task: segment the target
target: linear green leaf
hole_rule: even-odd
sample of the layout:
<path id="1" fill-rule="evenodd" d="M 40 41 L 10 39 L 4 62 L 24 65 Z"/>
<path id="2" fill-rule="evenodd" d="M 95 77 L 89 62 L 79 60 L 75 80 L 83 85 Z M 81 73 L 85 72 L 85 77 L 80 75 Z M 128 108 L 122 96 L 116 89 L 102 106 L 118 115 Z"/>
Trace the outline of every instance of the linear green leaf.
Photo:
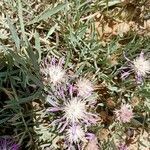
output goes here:
<path id="1" fill-rule="evenodd" d="M 55 30 L 58 26 L 57 22 L 51 29 L 50 27 L 50 31 L 49 29 L 47 36 L 46 37 L 47 40 L 49 37 Z"/>
<path id="2" fill-rule="evenodd" d="M 20 39 L 19 38 L 16 30 L 15 27 L 8 16 L 6 16 L 7 18 L 7 20 L 11 34 L 12 34 L 12 38 L 14 41 L 16 45 L 18 51 L 20 48 Z"/>
<path id="3" fill-rule="evenodd" d="M 35 48 L 37 49 L 38 53 L 38 64 L 41 60 L 41 53 L 42 53 L 40 44 L 39 33 L 37 32 L 35 32 Z"/>
<path id="4" fill-rule="evenodd" d="M 28 25 L 33 24 L 42 20 L 46 20 L 47 19 L 51 16 L 55 14 L 61 10 L 65 8 L 66 4 L 61 4 L 57 5 L 57 6 L 53 8 L 49 8 L 43 12 L 39 15 L 34 18 L 33 20 L 28 23 Z"/>
<path id="5" fill-rule="evenodd" d="M 23 14 L 22 9 L 22 5 L 21 0 L 18 0 L 18 12 L 20 24 L 22 34 L 23 38 L 24 42 L 25 41 L 27 47 L 28 45 L 27 38 L 26 38 L 24 24 L 23 17 L 22 12 Z"/>

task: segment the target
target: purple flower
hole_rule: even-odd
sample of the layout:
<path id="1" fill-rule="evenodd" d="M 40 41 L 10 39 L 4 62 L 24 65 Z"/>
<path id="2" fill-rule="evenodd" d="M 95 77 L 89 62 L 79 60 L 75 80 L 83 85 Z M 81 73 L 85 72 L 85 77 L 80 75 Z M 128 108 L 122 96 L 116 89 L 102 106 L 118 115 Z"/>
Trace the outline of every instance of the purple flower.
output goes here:
<path id="1" fill-rule="evenodd" d="M 134 59 L 133 61 L 129 60 L 125 55 L 125 57 L 129 63 L 129 66 L 124 68 L 123 69 L 123 70 L 126 69 L 131 69 L 126 72 L 123 71 L 122 77 L 124 79 L 130 75 L 130 74 L 134 72 L 136 77 L 136 81 L 137 79 L 138 83 L 141 83 L 143 78 L 144 77 L 148 74 L 150 74 L 150 60 L 145 58 L 144 55 L 144 54 L 145 53 L 141 52 L 140 56 Z"/>
<path id="2" fill-rule="evenodd" d="M 133 112 L 131 106 L 128 104 L 124 104 L 120 106 L 122 107 L 118 110 L 115 110 L 116 118 L 117 120 L 123 123 L 130 122 L 130 121 L 133 117 Z"/>
<path id="3" fill-rule="evenodd" d="M 91 82 L 88 80 L 84 78 L 83 78 L 79 80 L 78 81 L 77 83 L 78 95 L 84 98 L 90 96 L 94 90 L 94 88 Z"/>
<path id="4" fill-rule="evenodd" d="M 134 67 L 133 65 L 135 71 L 137 72 L 137 75 L 144 76 L 142 77 L 147 76 L 145 75 L 150 73 L 150 60 L 146 60 L 145 56 L 144 58 L 144 54 L 145 53 L 141 52 L 140 56 L 136 58 L 133 62 Z"/>
<path id="5" fill-rule="evenodd" d="M 55 115 L 55 120 L 52 120 L 51 125 L 56 126 L 58 130 L 58 132 L 63 134 L 66 138 L 66 145 L 68 149 L 72 150 L 72 146 L 75 145 L 80 149 L 81 145 L 81 143 L 85 141 L 87 137 L 86 136 L 87 128 L 92 125 L 97 123 L 99 119 L 98 115 L 94 113 L 90 112 L 91 107 L 91 103 L 90 101 L 94 100 L 89 97 L 87 98 L 89 99 L 84 98 L 84 99 L 80 96 L 77 95 L 75 88 L 71 84 L 67 83 L 66 85 L 63 84 L 60 89 L 57 87 L 54 88 L 55 92 L 49 94 L 46 101 L 50 104 L 50 106 L 47 110 L 47 112 L 52 114 Z"/>
<path id="6" fill-rule="evenodd" d="M 65 71 L 62 67 L 63 60 L 61 58 L 58 63 L 56 63 L 56 59 L 54 58 L 52 58 L 50 62 L 47 57 L 42 63 L 41 66 L 41 72 L 44 77 L 44 78 L 47 82 L 48 83 L 52 83 L 54 85 L 59 84 L 63 82 L 64 82 L 65 78 Z"/>
<path id="7" fill-rule="evenodd" d="M 73 143 L 78 144 L 79 144 L 80 141 L 84 141 L 85 143 L 86 139 L 85 136 L 85 132 L 81 126 L 77 125 L 72 125 L 74 126 L 70 126 L 67 130 L 66 135 L 68 141 L 72 146 Z"/>
<path id="8" fill-rule="evenodd" d="M 46 100 L 53 106 L 47 109 L 48 112 L 53 112 L 60 111 L 62 116 L 58 119 L 52 122 L 52 124 L 56 124 L 59 123 L 59 126 L 62 127 L 60 130 L 61 133 L 66 127 L 66 126 L 70 125 L 74 125 L 76 123 L 82 123 L 88 126 L 92 124 L 96 124 L 97 120 L 98 120 L 98 116 L 95 114 L 88 112 L 88 108 L 90 107 L 86 101 L 87 100 L 82 100 L 81 98 L 77 97 L 73 97 L 69 100 L 66 100 L 62 105 L 58 105 L 60 104 L 55 102 L 51 102 L 51 100 Z"/>
<path id="9" fill-rule="evenodd" d="M 46 101 L 50 106 L 51 107 L 47 108 L 47 113 L 51 115 L 52 116 L 50 117 L 55 119 L 51 120 L 51 125 L 56 126 L 58 130 L 58 132 L 63 134 L 66 138 L 65 142 L 67 147 L 72 150 L 72 146 L 77 146 L 80 150 L 80 144 L 86 140 L 86 136 L 87 128 L 92 125 L 97 123 L 99 119 L 98 115 L 94 113 L 90 112 L 93 102 L 93 98 L 94 97 L 90 96 L 93 92 L 94 88 L 90 81 L 86 79 L 79 80 L 77 84 L 77 88 L 71 84 L 74 84 L 74 81 L 70 80 L 64 80 L 66 73 L 62 68 L 60 64 L 62 63 L 58 63 L 53 59 L 50 64 L 47 62 L 43 64 L 42 72 L 52 85 L 49 89 L 47 87 L 46 91 L 48 94 Z M 95 102 L 95 96 L 94 98 L 94 104 Z M 53 85 L 57 85 L 58 86 L 53 86 Z M 63 84 L 59 84 L 62 83 L 63 81 Z M 60 70 L 62 71 L 57 71 Z"/>
<path id="10" fill-rule="evenodd" d="M 14 142 L 11 137 L 7 136 L 2 136 L 4 137 L 0 137 L 0 150 L 19 150 L 19 145 Z"/>

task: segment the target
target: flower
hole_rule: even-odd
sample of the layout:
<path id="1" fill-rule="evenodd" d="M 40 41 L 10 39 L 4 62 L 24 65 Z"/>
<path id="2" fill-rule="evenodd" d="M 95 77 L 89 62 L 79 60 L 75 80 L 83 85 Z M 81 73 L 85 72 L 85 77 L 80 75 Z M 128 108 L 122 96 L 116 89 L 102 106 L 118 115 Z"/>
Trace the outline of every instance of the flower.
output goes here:
<path id="1" fill-rule="evenodd" d="M 132 61 L 130 61 L 125 55 L 125 57 L 129 63 L 131 65 L 127 67 L 122 68 L 125 69 L 130 69 L 127 71 L 123 71 L 122 78 L 123 79 L 124 79 L 130 75 L 130 74 L 134 72 L 135 73 L 135 77 L 136 77 L 138 83 L 142 83 L 141 82 L 146 75 L 150 73 L 150 60 L 149 60 L 144 57 L 144 53 L 142 51 L 140 55 L 140 56 L 136 58 Z"/>
<path id="2" fill-rule="evenodd" d="M 86 115 L 86 105 L 85 101 L 83 101 L 79 99 L 76 97 L 74 98 L 70 101 L 66 103 L 64 108 L 65 116 L 67 119 L 69 121 L 73 123 L 75 122 L 79 122 L 79 120 L 84 119 Z"/>
<path id="3" fill-rule="evenodd" d="M 138 57 L 133 61 L 133 65 L 134 69 L 138 76 L 144 76 L 142 77 L 147 76 L 145 75 L 150 73 L 150 61 L 145 59 L 143 55 L 143 53 L 141 53 L 139 57 Z"/>
<path id="4" fill-rule="evenodd" d="M 67 128 L 66 136 L 70 144 L 74 143 L 77 144 L 81 141 L 86 141 L 85 134 L 85 133 L 81 126 L 77 125 L 72 125 L 74 126 L 70 126 L 68 130 Z"/>
<path id="5" fill-rule="evenodd" d="M 86 139 L 85 135 L 87 131 L 87 128 L 93 124 L 96 124 L 98 120 L 98 115 L 91 112 L 89 111 L 92 109 L 91 105 L 90 100 L 94 100 L 91 98 L 93 97 L 83 98 L 77 94 L 76 89 L 73 85 L 67 82 L 67 84 L 62 84 L 62 86 L 53 88 L 52 91 L 53 92 L 49 91 L 49 95 L 47 96 L 46 100 L 50 105 L 50 106 L 47 110 L 47 112 L 56 117 L 51 117 L 55 119 L 56 120 L 52 120 L 51 125 L 53 126 L 57 126 L 58 132 L 63 134 L 66 138 L 65 143 L 64 145 L 70 150 L 74 149 L 73 146 L 80 148 L 81 145 Z"/>
<path id="6" fill-rule="evenodd" d="M 63 80 L 65 73 L 65 71 L 59 66 L 51 66 L 48 71 L 48 74 L 52 83 L 55 85 L 58 83 L 61 83 Z"/>
<path id="7" fill-rule="evenodd" d="M 14 142 L 11 137 L 7 136 L 2 136 L 4 137 L 0 137 L 0 150 L 19 150 L 19 145 Z"/>
<path id="8" fill-rule="evenodd" d="M 60 105 L 56 102 L 50 101 L 52 100 L 47 100 L 52 106 L 46 111 L 50 112 L 54 112 L 61 111 L 62 117 L 52 122 L 52 124 L 56 124 L 56 123 L 60 122 L 59 126 L 63 125 L 62 126 L 62 128 L 60 130 L 61 133 L 68 125 L 73 125 L 77 123 L 83 123 L 87 125 L 96 124 L 97 120 L 98 120 L 98 116 L 87 111 L 88 108 L 90 107 L 87 102 L 83 100 L 78 97 L 73 97 L 73 98 L 66 102 L 65 101 L 63 105 Z"/>
<path id="9" fill-rule="evenodd" d="M 123 123 L 130 122 L 130 121 L 133 117 L 133 112 L 131 106 L 128 104 L 124 104 L 122 105 L 120 110 L 115 110 L 116 119 L 121 122 Z"/>
<path id="10" fill-rule="evenodd" d="M 56 62 L 55 58 L 54 57 L 51 61 L 50 63 L 47 59 L 46 59 L 41 66 L 42 66 L 41 69 L 42 74 L 45 76 L 45 81 L 46 79 L 48 83 L 53 83 L 53 85 L 59 84 L 63 82 L 65 78 L 65 71 L 62 67 L 62 60 L 60 59 L 57 65 Z"/>
<path id="11" fill-rule="evenodd" d="M 128 150 L 128 148 L 126 144 L 120 143 L 118 147 L 118 150 Z"/>
<path id="12" fill-rule="evenodd" d="M 87 97 L 87 96 L 91 95 L 94 89 L 92 83 L 88 80 L 84 78 L 83 78 L 79 80 L 78 80 L 77 84 L 78 92 L 79 96 L 83 97 Z"/>

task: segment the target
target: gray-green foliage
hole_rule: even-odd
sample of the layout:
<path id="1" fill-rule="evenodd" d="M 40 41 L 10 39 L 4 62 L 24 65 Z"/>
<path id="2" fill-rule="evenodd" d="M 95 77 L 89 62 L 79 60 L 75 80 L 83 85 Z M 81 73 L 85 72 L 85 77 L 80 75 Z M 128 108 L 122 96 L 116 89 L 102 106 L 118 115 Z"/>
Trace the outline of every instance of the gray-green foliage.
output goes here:
<path id="1" fill-rule="evenodd" d="M 47 55 L 51 55 L 58 58 L 63 56 L 65 59 L 65 68 L 72 71 L 76 74 L 82 76 L 86 75 L 94 78 L 95 82 L 99 84 L 103 83 L 106 87 L 108 97 L 114 97 L 118 99 L 114 101 L 118 106 L 123 98 L 129 102 L 133 94 L 142 97 L 144 105 L 137 109 L 140 115 L 142 111 L 149 112 L 149 101 L 150 95 L 148 79 L 145 80 L 144 86 L 137 86 L 133 80 L 132 75 L 125 81 L 119 80 L 120 72 L 119 68 L 123 66 L 126 61 L 123 55 L 124 51 L 132 61 L 143 49 L 146 54 L 150 48 L 149 37 L 142 37 L 134 32 L 122 37 L 116 36 L 105 42 L 105 47 L 102 43 L 102 39 L 100 39 L 95 26 L 95 18 L 89 16 L 98 12 L 107 16 L 107 12 L 116 6 L 116 8 L 120 7 L 120 1 L 98 0 L 94 1 L 78 0 L 53 1 L 53 2 L 46 1 L 14 0 L 3 0 L 0 4 L 0 9 L 2 14 L 0 17 L 0 94 L 0 136 L 11 130 L 10 134 L 17 138 L 21 144 L 25 142 L 29 150 L 34 145 L 35 137 L 43 144 L 49 144 L 49 143 L 55 135 L 47 128 L 45 129 L 42 124 L 38 126 L 34 130 L 35 122 L 35 117 L 38 111 L 39 112 L 38 108 L 33 107 L 33 102 L 37 101 L 41 105 L 40 109 L 44 108 L 44 101 L 42 95 L 44 87 L 40 73 L 40 61 Z M 102 95 L 104 94 L 100 89 L 98 90 L 100 102 L 104 104 L 101 105 L 101 109 L 107 111 L 108 109 L 105 102 L 107 99 Z M 102 143 L 104 149 L 109 149 L 109 147 L 115 147 L 113 141 Z M 117 64 L 112 64 L 108 62 L 108 58 L 114 55 L 117 56 Z M 45 133 L 44 132 L 51 134 L 49 141 L 44 137 Z M 148 114 L 144 121 L 148 124 Z M 125 44 L 119 45 L 120 41 L 125 41 Z M 35 133 L 36 130 L 37 136 Z"/>

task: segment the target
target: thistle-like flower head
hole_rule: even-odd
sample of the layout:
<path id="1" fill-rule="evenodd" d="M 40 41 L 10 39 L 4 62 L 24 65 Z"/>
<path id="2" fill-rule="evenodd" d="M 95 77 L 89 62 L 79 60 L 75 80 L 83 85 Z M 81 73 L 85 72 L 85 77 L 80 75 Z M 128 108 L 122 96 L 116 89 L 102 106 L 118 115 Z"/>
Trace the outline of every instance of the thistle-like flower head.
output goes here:
<path id="1" fill-rule="evenodd" d="M 56 90 L 47 97 L 47 102 L 51 105 L 47 110 L 47 112 L 53 112 L 54 116 L 56 112 L 55 120 L 52 120 L 51 126 L 52 125 L 57 127 L 59 133 L 64 133 L 66 136 L 66 147 L 70 150 L 74 149 L 71 146 L 80 147 L 80 144 L 86 139 L 85 136 L 86 131 L 87 133 L 87 128 L 93 124 L 96 124 L 99 119 L 98 115 L 91 112 L 90 111 L 92 107 L 91 108 L 91 104 L 90 100 L 94 100 L 90 97 L 84 98 L 80 96 L 76 93 L 76 88 L 72 86 L 72 84 L 67 83 L 67 85 L 64 84 L 63 83 L 61 87 L 57 87 L 54 89 Z M 56 88 L 58 89 L 57 91 Z M 57 120 L 56 118 L 57 116 Z"/>
<path id="2" fill-rule="evenodd" d="M 83 120 L 85 118 L 86 112 L 86 105 L 85 101 L 83 101 L 76 97 L 73 98 L 73 99 L 66 103 L 64 108 L 65 116 L 67 120 L 73 123 L 75 122 L 79 122 L 79 120 Z"/>
<path id="3" fill-rule="evenodd" d="M 77 83 L 78 92 L 79 96 L 83 97 L 87 97 L 87 96 L 91 95 L 94 89 L 92 84 L 88 79 L 82 78 L 83 79 L 79 79 Z"/>
<path id="4" fill-rule="evenodd" d="M 90 112 L 88 110 L 90 107 L 89 103 L 85 100 L 84 100 L 79 97 L 73 97 L 69 100 L 66 99 L 62 105 L 61 103 L 61 105 L 56 102 L 52 102 L 54 101 L 48 98 L 47 101 L 53 106 L 47 109 L 48 112 L 54 112 L 54 113 L 60 111 L 62 116 L 58 119 L 53 121 L 52 124 L 56 126 L 59 121 L 60 132 L 64 131 L 64 130 L 67 126 L 72 125 L 77 123 L 78 124 L 83 124 L 89 126 L 92 124 L 96 124 L 96 123 L 98 120 L 99 119 L 97 115 Z"/>
<path id="5" fill-rule="evenodd" d="M 140 56 L 139 56 L 132 61 L 130 60 L 125 56 L 125 57 L 129 63 L 130 65 L 127 67 L 123 67 L 124 69 L 128 69 L 128 71 L 123 71 L 122 78 L 123 79 L 124 79 L 130 75 L 132 73 L 134 73 L 137 81 L 137 83 L 141 83 L 142 82 L 144 77 L 148 74 L 150 74 L 150 61 L 148 58 L 147 60 L 145 56 L 144 58 L 144 54 L 145 53 L 141 52 Z"/>
<path id="6" fill-rule="evenodd" d="M 133 117 L 133 111 L 130 105 L 128 104 L 123 104 L 119 110 L 115 110 L 116 118 L 117 120 L 123 123 L 130 122 L 130 121 Z"/>
<path id="7" fill-rule="evenodd" d="M 81 126 L 77 125 L 72 125 L 74 126 L 70 126 L 68 130 L 67 128 L 66 136 L 70 144 L 71 143 L 72 144 L 73 143 L 77 144 L 78 143 L 81 141 L 86 141 L 85 134 L 85 133 Z"/>
<path id="8" fill-rule="evenodd" d="M 63 82 L 64 82 L 65 78 L 65 71 L 62 67 L 62 62 L 61 58 L 58 63 L 55 62 L 57 61 L 53 58 L 50 63 L 48 59 L 47 61 L 48 57 L 45 61 L 44 60 L 41 66 L 41 71 L 44 76 L 45 76 L 45 80 L 49 83 L 53 83 L 53 85 L 59 84 Z"/>
<path id="9" fill-rule="evenodd" d="M 64 80 L 65 72 L 62 68 L 61 66 L 51 66 L 48 70 L 48 74 L 50 78 L 50 81 L 55 85 L 58 83 L 60 83 Z"/>
<path id="10" fill-rule="evenodd" d="M 135 71 L 138 75 L 143 76 L 143 77 L 147 75 L 145 74 L 149 74 L 150 72 L 150 61 L 148 60 L 146 60 L 146 57 L 145 59 L 142 52 L 139 57 L 136 58 L 133 62 L 134 67 Z"/>

